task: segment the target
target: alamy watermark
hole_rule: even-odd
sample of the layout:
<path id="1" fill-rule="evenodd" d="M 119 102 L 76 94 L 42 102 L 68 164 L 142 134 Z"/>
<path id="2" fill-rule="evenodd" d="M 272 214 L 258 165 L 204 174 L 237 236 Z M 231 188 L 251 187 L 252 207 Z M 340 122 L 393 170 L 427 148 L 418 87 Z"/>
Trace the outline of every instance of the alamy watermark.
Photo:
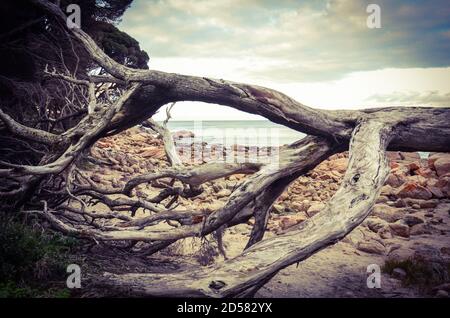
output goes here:
<path id="1" fill-rule="evenodd" d="M 367 266 L 367 273 L 369 274 L 366 281 L 367 287 L 371 289 L 377 288 L 381 288 L 381 270 L 379 265 L 375 264 L 371 264 Z"/>
<path id="2" fill-rule="evenodd" d="M 80 288 L 81 288 L 81 269 L 79 265 L 75 264 L 71 264 L 67 266 L 66 272 L 70 274 L 67 278 L 66 281 L 66 285 L 69 289 Z"/>
<path id="3" fill-rule="evenodd" d="M 79 5 L 75 4 L 69 4 L 66 9 L 66 13 L 68 13 L 68 15 L 66 21 L 67 26 L 69 29 L 76 28 L 81 28 L 81 10 Z"/>
<path id="4" fill-rule="evenodd" d="M 382 27 L 381 24 L 381 7 L 377 4 L 369 4 L 366 9 L 366 12 L 369 14 L 366 21 L 366 24 L 369 29 L 378 29 Z"/>

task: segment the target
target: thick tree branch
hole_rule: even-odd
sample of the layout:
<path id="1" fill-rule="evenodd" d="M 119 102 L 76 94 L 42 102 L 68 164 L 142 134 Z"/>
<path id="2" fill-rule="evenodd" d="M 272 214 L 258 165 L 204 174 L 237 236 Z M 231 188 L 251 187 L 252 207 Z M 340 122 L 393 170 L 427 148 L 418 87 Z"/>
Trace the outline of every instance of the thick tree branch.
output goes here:
<path id="1" fill-rule="evenodd" d="M 351 145 L 349 166 L 341 186 L 324 210 L 303 223 L 297 228 L 282 235 L 262 241 L 252 246 L 239 256 L 224 263 L 215 268 L 202 270 L 195 273 L 187 272 L 172 274 L 131 274 L 117 275 L 107 273 L 101 284 L 116 288 L 140 295 L 154 296 L 213 297 L 225 297 L 238 296 L 266 281 L 281 269 L 291 264 L 305 259 L 320 250 L 340 240 L 365 219 L 374 204 L 389 171 L 385 151 L 392 134 L 392 128 L 384 123 L 374 122 L 364 122 L 356 128 Z"/>

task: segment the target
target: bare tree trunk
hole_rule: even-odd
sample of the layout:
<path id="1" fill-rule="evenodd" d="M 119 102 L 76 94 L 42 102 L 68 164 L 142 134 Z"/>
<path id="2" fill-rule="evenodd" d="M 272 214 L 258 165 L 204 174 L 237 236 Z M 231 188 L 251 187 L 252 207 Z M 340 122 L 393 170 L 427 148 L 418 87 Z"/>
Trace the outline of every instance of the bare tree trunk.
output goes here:
<path id="1" fill-rule="evenodd" d="M 108 74 L 101 76 L 86 76 L 86 81 L 59 74 L 49 74 L 61 80 L 88 87 L 87 105 L 88 113 L 76 126 L 60 135 L 53 134 L 23 125 L 1 110 L 0 119 L 17 138 L 51 146 L 52 150 L 38 166 L 1 162 L 0 175 L 13 190 L 0 194 L 3 197 L 27 196 L 34 195 L 34 204 L 29 206 L 24 200 L 25 208 L 43 217 L 55 228 L 69 235 L 100 241 L 139 241 L 150 243 L 149 252 L 154 252 L 182 238 L 207 235 L 222 228 L 244 222 L 251 216 L 255 216 L 255 224 L 244 253 L 219 265 L 202 269 L 197 272 L 183 272 L 168 274 L 106 274 L 99 284 L 135 295 L 158 296 L 188 296 L 231 297 L 252 295 L 281 269 L 308 257 L 343 238 L 365 219 L 375 202 L 389 171 L 386 159 L 386 150 L 434 151 L 450 151 L 450 108 L 395 107 L 346 111 L 326 111 L 308 107 L 277 91 L 263 87 L 227 81 L 148 70 L 132 69 L 119 64 L 107 56 L 83 30 L 75 28 L 69 31 Z M 224 105 L 243 111 L 260 115 L 272 121 L 311 135 L 280 150 L 279 162 L 266 164 L 245 163 L 241 164 L 210 163 L 188 168 L 184 167 L 179 159 L 170 134 L 166 128 L 148 119 L 163 105 L 178 101 L 199 101 Z M 155 173 L 138 176 L 129 181 L 123 188 L 105 188 L 98 185 L 77 169 L 78 162 L 86 157 L 86 152 L 99 139 L 145 122 L 163 137 L 166 152 L 172 167 Z M 321 212 L 280 236 L 262 240 L 272 204 L 290 183 L 333 154 L 350 148 L 349 165 L 340 188 Z M 170 197 L 174 202 L 179 197 L 191 198 L 201 193 L 202 184 L 237 173 L 251 174 L 233 192 L 223 208 L 208 214 L 202 211 L 172 210 L 159 204 Z M 170 185 L 153 198 L 144 200 L 133 196 L 133 189 L 141 184 L 167 177 L 181 181 L 182 187 Z M 30 193 L 30 187 L 65 172 L 64 189 L 50 190 L 50 194 Z M 112 101 L 98 99 L 91 91 L 94 83 L 117 84 L 120 88 L 120 95 Z M 43 0 L 30 0 L 47 14 L 49 18 L 65 24 L 65 14 L 53 3 Z M 86 197 L 101 201 L 112 210 L 108 213 L 99 213 L 95 218 L 84 209 L 82 200 Z M 178 227 L 163 231 L 149 228 L 152 223 L 169 220 L 178 222 Z M 93 222 L 69 224 L 64 217 L 74 213 L 91 218 Z M 135 220 L 134 213 L 138 207 L 150 211 L 151 216 Z M 94 222 L 97 218 L 116 219 L 116 223 L 106 226 Z M 77 199 L 82 206 L 79 210 L 64 203 L 68 198 Z M 132 211 L 132 217 L 117 216 L 118 211 Z M 45 205 L 37 210 L 36 203 L 42 201 Z M 192 222 L 199 217 L 201 222 Z"/>

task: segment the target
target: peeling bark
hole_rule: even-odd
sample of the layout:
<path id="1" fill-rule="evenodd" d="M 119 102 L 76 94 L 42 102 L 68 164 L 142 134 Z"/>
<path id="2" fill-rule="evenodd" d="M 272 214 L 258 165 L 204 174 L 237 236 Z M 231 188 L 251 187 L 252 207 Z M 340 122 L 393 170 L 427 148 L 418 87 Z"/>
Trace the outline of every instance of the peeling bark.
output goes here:
<path id="1" fill-rule="evenodd" d="M 264 87 L 228 81 L 149 70 L 132 69 L 119 64 L 107 56 L 83 30 L 75 28 L 69 30 L 90 55 L 108 74 L 100 76 L 86 76 L 87 80 L 79 80 L 59 74 L 49 74 L 74 84 L 88 87 L 86 115 L 76 126 L 58 135 L 25 126 L 0 110 L 0 119 L 10 131 L 18 137 L 51 146 L 52 150 L 35 166 L 1 162 L 0 176 L 4 177 L 12 191 L 0 193 L 1 197 L 13 198 L 17 195 L 22 206 L 34 195 L 34 202 L 45 201 L 43 211 L 32 210 L 61 232 L 82 238 L 107 241 L 140 241 L 149 243 L 148 249 L 141 253 L 152 253 L 182 238 L 206 235 L 255 217 L 255 224 L 244 253 L 217 266 L 205 268 L 198 271 L 166 274 L 107 274 L 99 284 L 135 295 L 194 297 L 198 296 L 219 297 L 251 296 L 280 270 L 293 263 L 301 261 L 341 239 L 364 220 L 375 202 L 389 171 L 385 150 L 432 151 L 450 151 L 450 108 L 402 107 L 375 108 L 352 111 L 327 111 L 308 107 L 277 91 Z M 280 150 L 280 162 L 271 164 L 234 164 L 212 163 L 190 168 L 183 167 L 177 155 L 170 132 L 149 119 L 163 105 L 179 101 L 197 101 L 219 104 L 262 116 L 272 121 L 311 135 Z M 147 121 L 148 125 L 162 136 L 172 168 L 131 179 L 123 189 L 104 189 L 79 173 L 71 185 L 71 177 L 78 160 L 97 140 Z M 349 165 L 340 188 L 320 213 L 279 236 L 262 241 L 271 205 L 291 182 L 336 152 L 344 151 L 348 146 L 350 150 Z M 236 173 L 251 173 L 233 192 L 223 208 L 208 214 L 198 211 L 176 211 L 169 209 L 179 196 L 194 197 L 199 194 L 202 184 Z M 178 187 L 170 184 L 155 197 L 147 200 L 131 196 L 133 188 L 140 184 L 167 177 L 179 180 L 184 186 Z M 112 211 L 99 216 L 62 204 L 70 198 L 83 202 L 79 197 L 85 196 L 105 203 Z M 122 95 L 102 108 L 93 93 L 94 82 L 120 85 Z M 47 14 L 49 18 L 65 24 L 65 15 L 55 4 L 44 0 L 30 0 Z M 57 175 L 64 175 L 64 188 L 49 192 L 57 198 L 34 191 L 39 185 Z M 93 219 L 93 224 L 67 224 L 62 221 L 73 213 Z M 180 226 L 166 231 L 151 230 L 148 225 L 163 221 L 177 221 Z M 118 225 L 103 227 L 94 222 L 96 218 L 120 220 Z M 139 207 L 154 213 L 142 219 L 135 219 L 134 214 Z M 117 216 L 119 210 L 131 211 L 131 216 Z M 159 203 L 169 197 L 170 201 L 165 207 Z M 199 216 L 201 223 L 192 221 Z"/>

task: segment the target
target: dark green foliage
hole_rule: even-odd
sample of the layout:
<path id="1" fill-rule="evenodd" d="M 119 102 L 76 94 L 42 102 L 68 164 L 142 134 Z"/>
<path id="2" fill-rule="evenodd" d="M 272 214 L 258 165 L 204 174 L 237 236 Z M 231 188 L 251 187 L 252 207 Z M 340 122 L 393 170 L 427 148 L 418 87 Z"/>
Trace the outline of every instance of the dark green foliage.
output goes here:
<path id="1" fill-rule="evenodd" d="M 111 24 L 103 22 L 98 22 L 93 36 L 96 41 L 109 56 L 119 63 L 134 68 L 148 69 L 148 65 L 147 65 L 149 58 L 146 52 L 140 49 L 139 43 L 133 38 L 126 33 L 121 31 Z"/>
<path id="2" fill-rule="evenodd" d="M 7 219 L 3 217 L 0 221 L 0 297 L 36 297 L 40 296 L 53 297 L 69 296 L 69 291 L 64 288 L 67 265 L 71 263 L 68 252 L 72 249 L 77 242 L 73 239 L 64 237 L 58 234 L 39 231 L 12 219 Z M 53 280 L 59 288 L 51 285 Z"/>
<path id="3" fill-rule="evenodd" d="M 446 262 L 437 262 L 429 261 L 419 258 L 411 258 L 409 259 L 399 261 L 395 260 L 387 260 L 383 267 L 383 271 L 391 275 L 396 268 L 401 268 L 406 272 L 406 276 L 402 279 L 402 283 L 406 286 L 416 286 L 421 290 L 427 292 L 432 288 L 436 286 L 450 281 L 450 263 Z"/>

